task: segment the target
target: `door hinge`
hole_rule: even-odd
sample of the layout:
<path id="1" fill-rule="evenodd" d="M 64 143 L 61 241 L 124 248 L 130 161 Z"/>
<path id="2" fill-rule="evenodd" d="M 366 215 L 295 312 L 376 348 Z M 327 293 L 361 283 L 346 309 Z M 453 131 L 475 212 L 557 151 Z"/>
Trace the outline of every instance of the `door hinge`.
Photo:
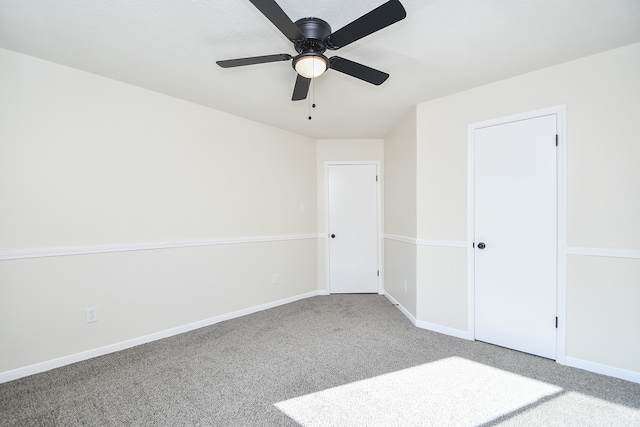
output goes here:
<path id="1" fill-rule="evenodd" d="M 378 182 L 378 177 L 376 174 L 376 182 Z"/>
<path id="2" fill-rule="evenodd" d="M 556 317 L 555 320 L 555 327 L 558 328 L 558 317 Z"/>
<path id="3" fill-rule="evenodd" d="M 559 137 L 556 133 L 555 140 L 555 145 L 558 146 Z"/>
<path id="4" fill-rule="evenodd" d="M 377 271 L 377 275 L 379 278 L 380 274 L 380 272 L 378 269 Z"/>

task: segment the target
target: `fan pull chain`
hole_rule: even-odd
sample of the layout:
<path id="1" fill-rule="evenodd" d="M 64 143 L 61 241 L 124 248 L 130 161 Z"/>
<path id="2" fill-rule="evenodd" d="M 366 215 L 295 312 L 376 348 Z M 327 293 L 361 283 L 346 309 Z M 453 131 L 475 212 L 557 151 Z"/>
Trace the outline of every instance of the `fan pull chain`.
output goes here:
<path id="1" fill-rule="evenodd" d="M 308 97 L 308 111 L 309 117 L 308 115 L 308 120 L 312 120 L 311 111 L 311 104 L 312 102 L 311 97 L 312 96 Z M 313 87 L 313 78 L 311 81 L 311 87 Z"/>
<path id="2" fill-rule="evenodd" d="M 309 104 L 309 115 L 307 119 L 312 120 L 311 112 L 311 108 L 316 108 L 315 99 L 315 87 L 314 80 L 316 79 L 311 79 L 311 96 L 307 99 L 309 99 L 308 106 Z"/>
<path id="3" fill-rule="evenodd" d="M 315 85 L 312 80 L 312 108 L 316 109 L 315 98 Z"/>
<path id="4" fill-rule="evenodd" d="M 316 106 L 314 101 L 315 99 L 315 89 L 314 78 L 311 78 L 311 83 L 310 81 L 311 89 L 311 95 L 312 96 L 308 97 L 309 101 L 308 103 L 309 107 L 309 115 L 307 119 L 312 120 L 311 112 L 311 108 L 315 108 Z M 312 61 L 312 74 L 315 75 L 315 61 Z"/>

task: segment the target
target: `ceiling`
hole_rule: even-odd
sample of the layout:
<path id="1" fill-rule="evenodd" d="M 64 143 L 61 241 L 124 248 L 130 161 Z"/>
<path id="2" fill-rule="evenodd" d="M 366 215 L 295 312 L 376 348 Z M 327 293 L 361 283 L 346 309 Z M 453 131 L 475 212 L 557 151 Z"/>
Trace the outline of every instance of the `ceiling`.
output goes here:
<path id="1" fill-rule="evenodd" d="M 375 86 L 332 70 L 314 80 L 310 93 L 317 105 L 309 121 L 309 101 L 290 101 L 296 74 L 288 61 L 225 69 L 216 66 L 215 60 L 284 53 L 295 54 L 291 43 L 247 0 L 0 0 L 0 47 L 20 52 L 149 89 L 314 138 L 383 138 L 393 125 L 416 104 L 481 85 L 640 41 L 640 0 L 400 0 L 407 11 L 406 19 L 328 55 L 337 55 L 389 73 L 391 77 L 382 86 Z M 334 31 L 382 4 L 385 0 L 276 0 L 292 20 L 312 16 L 327 20 Z"/>

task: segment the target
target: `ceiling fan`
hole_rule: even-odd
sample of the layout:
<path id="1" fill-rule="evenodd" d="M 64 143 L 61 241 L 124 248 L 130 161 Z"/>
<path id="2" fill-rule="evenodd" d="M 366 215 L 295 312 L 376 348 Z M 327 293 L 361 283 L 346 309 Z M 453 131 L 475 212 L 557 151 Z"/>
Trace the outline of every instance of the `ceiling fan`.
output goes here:
<path id="1" fill-rule="evenodd" d="M 293 59 L 292 64 L 297 73 L 292 99 L 294 101 L 306 99 L 312 79 L 321 75 L 328 69 L 332 69 L 379 86 L 388 78 L 389 74 L 337 56 L 328 58 L 323 55 L 326 50 L 336 50 L 356 41 L 405 18 L 407 12 L 398 0 L 390 0 L 382 5 L 334 32 L 326 21 L 313 17 L 299 19 L 294 23 L 274 0 L 248 0 L 292 42 L 299 55 L 280 54 L 216 61 L 219 66 L 225 68 L 289 60 Z"/>

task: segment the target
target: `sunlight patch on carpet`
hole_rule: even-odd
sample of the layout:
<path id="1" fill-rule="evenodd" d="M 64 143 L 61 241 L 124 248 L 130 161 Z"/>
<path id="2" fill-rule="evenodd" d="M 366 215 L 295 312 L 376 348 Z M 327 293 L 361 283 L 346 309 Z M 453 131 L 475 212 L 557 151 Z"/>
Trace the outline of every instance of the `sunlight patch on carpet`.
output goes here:
<path id="1" fill-rule="evenodd" d="M 562 392 L 562 388 L 457 357 L 452 357 L 434 362 L 325 390 L 276 403 L 276 407 L 304 427 L 323 426 L 357 426 L 361 425 L 392 426 L 442 425 L 477 426 L 509 414 L 542 399 Z"/>
<path id="2" fill-rule="evenodd" d="M 549 425 L 548 414 L 553 414 L 553 424 L 560 426 L 599 427 L 603 426 L 603 420 L 607 420 L 605 425 L 614 426 L 640 426 L 640 410 L 582 394 L 574 392 L 566 392 L 542 403 L 533 409 L 519 414 L 501 425 L 507 426 L 538 425 Z"/>

